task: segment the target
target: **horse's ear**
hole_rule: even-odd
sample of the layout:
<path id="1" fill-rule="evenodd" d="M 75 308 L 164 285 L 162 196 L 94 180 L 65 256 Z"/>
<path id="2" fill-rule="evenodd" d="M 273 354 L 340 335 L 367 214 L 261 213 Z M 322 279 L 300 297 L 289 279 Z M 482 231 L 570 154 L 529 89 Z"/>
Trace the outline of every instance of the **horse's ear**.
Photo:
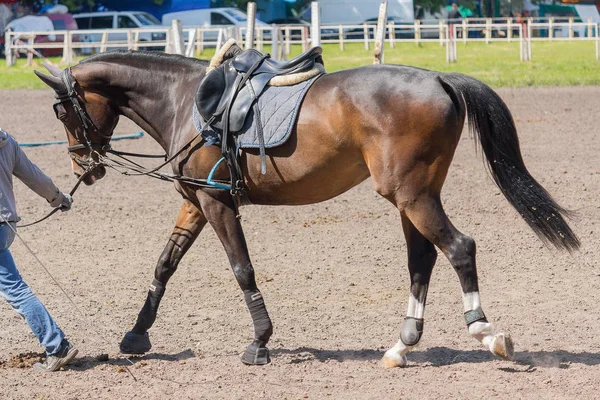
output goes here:
<path id="1" fill-rule="evenodd" d="M 40 63 L 55 77 L 60 77 L 62 73 L 62 70 L 59 68 L 50 63 L 44 62 Z"/>
<path id="2" fill-rule="evenodd" d="M 46 75 L 36 70 L 33 72 L 47 85 L 53 89 L 58 93 L 59 92 L 64 92 L 66 89 L 61 79 L 57 77 L 53 76 Z"/>

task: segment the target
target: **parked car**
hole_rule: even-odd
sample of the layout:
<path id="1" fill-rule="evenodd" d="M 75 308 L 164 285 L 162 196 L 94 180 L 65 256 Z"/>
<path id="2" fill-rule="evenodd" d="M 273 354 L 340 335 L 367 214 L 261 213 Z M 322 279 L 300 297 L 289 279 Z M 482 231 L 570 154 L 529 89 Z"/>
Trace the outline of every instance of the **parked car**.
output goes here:
<path id="1" fill-rule="evenodd" d="M 162 18 L 163 25 L 171 25 L 173 20 L 180 20 L 185 27 L 247 27 L 247 14 L 239 9 L 232 7 L 223 7 L 217 8 L 200 9 L 176 12 L 164 14 Z M 257 19 L 255 23 L 256 26 L 266 26 L 264 22 Z"/>
<path id="2" fill-rule="evenodd" d="M 149 44 L 154 41 L 162 41 L 166 40 L 166 32 L 151 32 L 162 25 L 156 18 L 150 14 L 145 12 L 127 11 L 111 11 L 109 12 L 99 12 L 75 14 L 74 18 L 80 30 L 85 30 L 100 29 L 104 30 L 109 29 L 123 29 L 138 28 L 149 31 L 139 33 L 139 41 Z M 108 33 L 107 41 L 113 41 L 127 42 L 127 33 Z M 82 41 L 99 42 L 102 38 L 102 34 L 85 34 L 81 36 Z M 139 48 L 152 49 L 163 49 L 159 47 L 156 48 L 144 45 Z M 92 50 L 90 49 L 84 49 L 83 54 Z"/>
<path id="3" fill-rule="evenodd" d="M 76 21 L 71 14 L 43 14 L 32 18 L 29 16 L 28 20 L 20 19 L 14 20 L 6 26 L 14 31 L 21 31 L 24 33 L 34 31 L 57 30 L 77 30 L 78 28 Z M 64 35 L 41 35 L 36 37 L 34 43 L 48 43 L 55 42 L 60 43 L 64 42 Z M 48 48 L 44 49 L 35 49 L 45 57 L 54 56 L 60 56 L 63 52 L 63 48 Z M 40 21 L 39 17 L 50 19 L 51 25 L 47 24 L 49 29 L 42 29 L 38 27 L 35 22 L 36 20 Z M 0 53 L 4 55 L 5 39 L 5 35 L 0 36 Z M 29 23 L 20 23 L 19 20 L 30 21 Z M 79 40 L 75 34 L 74 40 Z"/>

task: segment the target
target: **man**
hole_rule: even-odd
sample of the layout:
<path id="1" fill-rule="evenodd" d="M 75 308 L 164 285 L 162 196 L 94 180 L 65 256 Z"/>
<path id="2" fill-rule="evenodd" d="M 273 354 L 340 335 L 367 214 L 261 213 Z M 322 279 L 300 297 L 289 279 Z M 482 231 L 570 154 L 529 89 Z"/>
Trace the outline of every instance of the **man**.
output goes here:
<path id="1" fill-rule="evenodd" d="M 68 364 L 79 352 L 69 343 L 64 334 L 56 324 L 46 309 L 22 279 L 17 269 L 9 249 L 14 239 L 16 224 L 19 219 L 16 212 L 12 181 L 12 175 L 17 177 L 36 193 L 47 200 L 52 207 L 59 207 L 64 211 L 69 210 L 72 203 L 71 196 L 63 193 L 56 187 L 52 180 L 28 159 L 12 136 L 0 128 L 0 294 L 24 318 L 39 341 L 46 349 L 47 359 L 42 363 L 37 363 L 33 368 L 43 371 L 56 371 Z"/>
<path id="2" fill-rule="evenodd" d="M 462 16 L 459 11 L 457 3 L 453 2 L 451 6 L 451 10 L 448 12 L 448 16 L 447 19 L 451 20 L 462 19 Z"/>

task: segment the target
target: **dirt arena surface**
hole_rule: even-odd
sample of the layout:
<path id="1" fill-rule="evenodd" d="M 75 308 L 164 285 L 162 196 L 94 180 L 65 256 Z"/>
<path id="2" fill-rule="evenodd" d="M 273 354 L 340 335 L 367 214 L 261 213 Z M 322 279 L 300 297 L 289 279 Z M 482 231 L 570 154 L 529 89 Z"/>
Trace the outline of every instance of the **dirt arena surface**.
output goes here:
<path id="1" fill-rule="evenodd" d="M 273 363 L 264 367 L 244 367 L 238 357 L 253 337 L 251 319 L 220 243 L 207 226 L 169 283 L 156 323 L 150 332 L 154 347 L 145 357 L 132 358 L 135 382 L 123 367 L 129 364 L 118 352 L 118 341 L 132 326 L 145 299 L 156 262 L 171 232 L 181 201 L 171 184 L 144 177 L 121 177 L 110 171 L 100 183 L 78 190 L 72 211 L 19 233 L 77 303 L 84 316 L 79 314 L 17 239 L 11 249 L 22 274 L 81 353 L 72 366 L 55 374 L 37 374 L 28 367 L 41 350 L 25 323 L 4 301 L 0 301 L 0 399 L 160 399 L 242 398 L 297 399 L 310 398 L 371 399 L 518 398 L 595 398 L 600 380 L 600 136 L 600 87 L 498 90 L 515 116 L 525 161 L 532 174 L 565 207 L 579 211 L 579 218 L 572 223 L 583 244 L 581 251 L 570 256 L 544 247 L 491 182 L 467 132 L 463 135 L 443 191 L 445 209 L 456 226 L 476 239 L 483 308 L 492 322 L 511 333 L 515 341 L 516 362 L 499 361 L 468 334 L 463 322 L 461 292 L 456 274 L 444 256 L 439 256 L 430 287 L 424 335 L 419 347 L 408 355 L 409 365 L 403 369 L 384 369 L 379 362 L 385 351 L 397 342 L 407 303 L 409 278 L 406 266 L 406 249 L 397 210 L 373 191 L 370 180 L 330 202 L 302 207 L 243 207 L 243 223 L 257 275 L 275 330 L 270 346 Z M 65 139 L 62 125 L 53 117 L 51 91 L 10 91 L 1 93 L 0 125 L 23 142 Z M 67 192 L 75 182 L 64 145 L 25 149 L 28 155 Z M 26 223 L 47 213 L 49 206 L 19 182 L 16 187 L 19 211 Z M 126 151 L 159 152 L 158 146 L 148 137 L 115 143 L 115 148 Z M 130 122 L 122 120 L 115 134 L 133 133 L 139 129 Z M 109 361 L 96 360 L 102 353 L 109 353 Z"/>

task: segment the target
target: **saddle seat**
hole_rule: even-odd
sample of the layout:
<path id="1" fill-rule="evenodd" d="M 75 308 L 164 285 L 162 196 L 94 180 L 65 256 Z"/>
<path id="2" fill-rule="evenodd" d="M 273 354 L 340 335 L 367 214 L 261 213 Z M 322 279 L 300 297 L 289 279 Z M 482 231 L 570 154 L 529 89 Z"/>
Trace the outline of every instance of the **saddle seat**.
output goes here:
<path id="1" fill-rule="evenodd" d="M 277 61 L 270 58 L 268 54 L 264 54 L 254 49 L 244 51 L 233 41 L 228 41 L 213 58 L 205 76 L 198 88 L 195 100 L 198 111 L 205 121 L 211 121 L 209 125 L 220 130 L 227 129 L 232 133 L 239 132 L 243 127 L 246 119 L 255 101 L 265 89 L 267 85 L 280 86 L 288 86 L 304 81 L 324 72 L 321 47 L 315 47 L 289 61 Z"/>
<path id="2" fill-rule="evenodd" d="M 254 74 L 266 73 L 279 75 L 283 75 L 301 72 L 314 66 L 315 59 L 322 54 L 322 47 L 314 47 L 289 61 L 281 61 L 270 58 L 266 58 L 254 72 Z M 234 59 L 233 63 L 236 69 L 240 72 L 247 72 L 252 66 L 263 54 L 255 50 L 248 50 L 239 55 Z"/>

